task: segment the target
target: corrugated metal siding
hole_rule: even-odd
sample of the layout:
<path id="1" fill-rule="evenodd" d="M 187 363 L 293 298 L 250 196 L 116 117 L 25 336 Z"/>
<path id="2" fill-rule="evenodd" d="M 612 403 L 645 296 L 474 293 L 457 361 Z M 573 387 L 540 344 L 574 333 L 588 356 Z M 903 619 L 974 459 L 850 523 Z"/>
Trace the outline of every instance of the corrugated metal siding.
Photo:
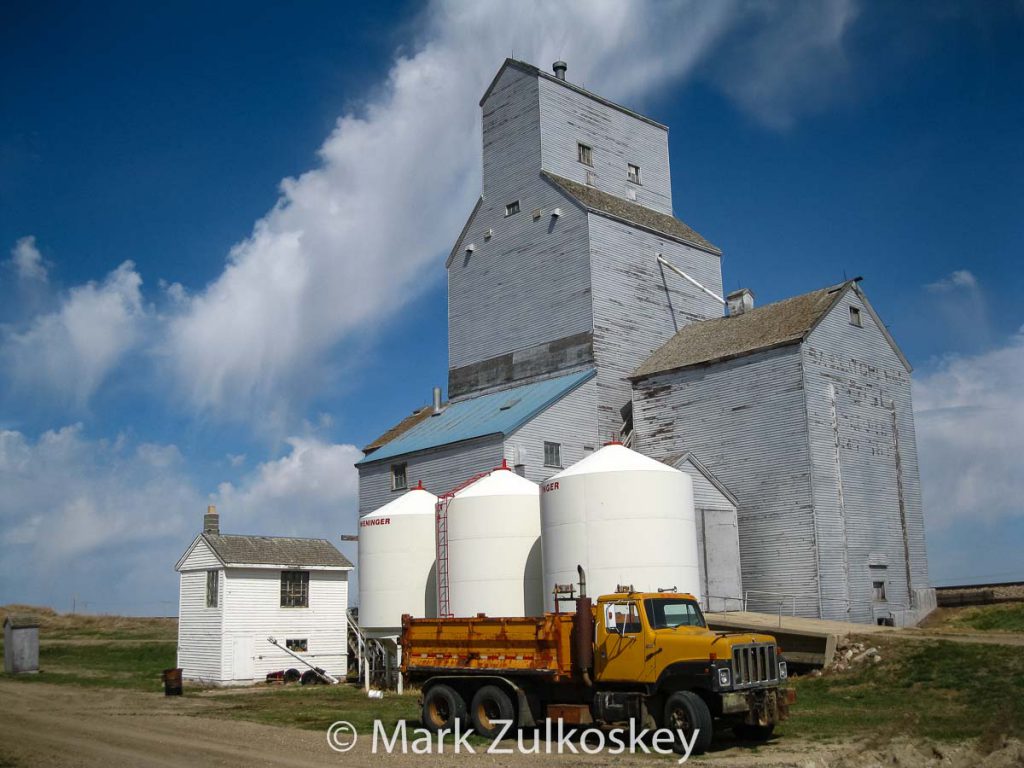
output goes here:
<path id="1" fill-rule="evenodd" d="M 280 603 L 280 571 L 269 569 L 253 569 L 231 568 L 226 571 L 224 598 L 223 662 L 226 680 L 236 680 L 233 659 L 233 640 L 240 637 L 252 638 L 254 657 L 254 679 L 263 679 L 268 672 L 300 666 L 294 659 L 266 641 L 271 635 L 283 644 L 287 638 L 304 638 L 308 640 L 308 653 L 302 655 L 316 665 L 337 676 L 345 674 L 347 663 L 347 618 L 348 592 L 347 573 L 334 571 L 309 571 L 309 608 L 281 608 Z"/>
<path id="2" fill-rule="evenodd" d="M 909 604 L 890 403 L 894 401 L 899 426 L 903 489 L 910 546 L 911 576 L 915 589 L 928 586 L 928 574 L 909 374 L 855 291 L 850 290 L 811 334 L 803 347 L 809 428 L 820 548 L 824 610 L 829 617 L 844 618 L 847 587 L 843 570 L 842 549 L 846 541 L 852 621 L 873 622 L 871 564 L 885 564 L 889 608 L 898 609 Z M 840 449 L 840 471 L 837 466 L 829 386 L 834 387 Z M 862 329 L 850 324 L 849 306 L 861 308 Z M 839 504 L 839 476 L 841 480 L 845 527 Z"/>
<path id="3" fill-rule="evenodd" d="M 596 379 L 591 379 L 509 436 L 505 442 L 505 456 L 511 465 L 519 462 L 525 465 L 525 477 L 534 482 L 540 483 L 561 469 L 544 466 L 544 441 L 559 443 L 562 467 L 566 467 L 583 458 L 585 446 L 593 450 L 598 448 L 596 418 Z"/>
<path id="4" fill-rule="evenodd" d="M 721 258 L 594 214 L 590 219 L 592 268 L 591 273 L 594 307 L 594 353 L 598 365 L 599 413 L 599 433 L 603 441 L 615 437 L 621 424 L 620 410 L 631 399 L 631 386 L 626 378 L 657 348 L 669 339 L 686 323 L 722 316 L 722 306 L 686 281 L 662 267 L 657 261 L 658 253 L 718 294 L 722 291 Z"/>
<path id="5" fill-rule="evenodd" d="M 503 440 L 499 434 L 489 437 L 423 452 L 396 459 L 407 462 L 407 476 L 409 487 L 414 487 L 421 479 L 428 491 L 439 495 L 475 475 L 500 465 L 503 454 Z M 391 460 L 359 467 L 359 515 L 368 514 L 401 495 L 405 491 L 391 491 Z"/>
<path id="6" fill-rule="evenodd" d="M 592 330 L 586 213 L 567 201 L 563 195 L 541 178 L 537 78 L 509 67 L 484 106 L 484 200 L 457 249 L 448 271 L 449 305 L 449 368 L 458 368 L 549 341 Z M 520 201 L 520 213 L 505 217 L 505 205 L 514 200 Z M 560 207 L 563 215 L 552 219 L 550 210 Z M 465 249 L 472 242 L 476 249 L 468 258 Z M 532 209 L 541 208 L 542 215 L 534 220 Z M 494 232 L 489 241 L 483 236 L 489 228 Z"/>
<path id="7" fill-rule="evenodd" d="M 762 352 L 715 366 L 694 368 L 656 376 L 637 384 L 633 398 L 637 448 L 649 456 L 664 456 L 692 451 L 739 500 L 738 518 L 743 587 L 751 592 L 750 609 L 775 612 L 784 595 L 794 595 L 798 615 L 817 616 L 819 605 L 805 405 L 800 350 L 795 346 Z"/>
<path id="8" fill-rule="evenodd" d="M 178 654 L 178 664 L 187 680 L 221 681 L 221 654 L 223 615 L 223 570 L 219 582 L 220 595 L 217 608 L 206 608 L 206 589 L 207 569 L 220 569 L 220 563 L 207 544 L 200 540 L 187 559 L 182 563 L 179 589 Z"/>
<path id="9" fill-rule="evenodd" d="M 636 202 L 664 213 L 672 213 L 671 186 L 667 131 L 553 82 L 541 78 L 539 85 L 541 133 L 541 161 L 543 169 L 580 183 L 588 183 L 587 170 L 592 171 L 596 177 L 594 187 L 626 199 L 628 189 L 636 192 Z M 593 168 L 578 163 L 577 142 L 593 147 Z M 627 163 L 640 165 L 642 184 L 638 186 L 627 181 Z"/>

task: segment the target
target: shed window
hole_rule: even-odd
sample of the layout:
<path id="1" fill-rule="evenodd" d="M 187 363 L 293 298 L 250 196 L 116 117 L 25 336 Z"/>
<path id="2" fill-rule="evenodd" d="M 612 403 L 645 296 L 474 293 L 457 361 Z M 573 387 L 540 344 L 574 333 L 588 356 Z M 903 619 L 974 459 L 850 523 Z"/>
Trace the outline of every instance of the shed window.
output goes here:
<path id="1" fill-rule="evenodd" d="M 582 143 L 578 143 L 578 161 L 583 164 L 589 166 L 593 166 L 593 151 L 591 146 Z"/>
<path id="2" fill-rule="evenodd" d="M 519 200 L 515 200 L 505 206 L 505 217 L 510 216 L 516 214 L 520 212 L 520 204 Z"/>
<path id="3" fill-rule="evenodd" d="M 286 639 L 286 648 L 294 652 L 308 652 L 308 639 L 304 638 L 300 639 L 293 638 L 289 639 Z"/>
<path id="4" fill-rule="evenodd" d="M 281 607 L 308 607 L 309 577 L 309 571 L 281 571 Z"/>
<path id="5" fill-rule="evenodd" d="M 215 570 L 208 570 L 206 576 L 206 607 L 214 608 L 218 607 L 219 587 L 219 571 Z"/>
<path id="6" fill-rule="evenodd" d="M 560 449 L 560 444 L 552 442 L 544 442 L 544 464 L 546 467 L 561 468 Z"/>
<path id="7" fill-rule="evenodd" d="M 850 324 L 857 327 L 863 327 L 861 311 L 859 308 L 851 306 L 849 309 L 850 317 Z"/>
<path id="8" fill-rule="evenodd" d="M 407 488 L 407 463 L 391 464 L 392 491 L 403 490 Z"/>
<path id="9" fill-rule="evenodd" d="M 641 170 L 639 165 L 632 164 L 628 164 L 628 181 L 641 186 Z"/>

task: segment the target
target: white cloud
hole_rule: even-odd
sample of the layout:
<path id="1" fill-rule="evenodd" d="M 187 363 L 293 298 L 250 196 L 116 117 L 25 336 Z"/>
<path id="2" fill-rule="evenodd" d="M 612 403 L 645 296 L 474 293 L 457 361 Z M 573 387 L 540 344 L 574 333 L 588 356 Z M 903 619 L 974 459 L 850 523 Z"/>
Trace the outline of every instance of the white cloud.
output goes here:
<path id="1" fill-rule="evenodd" d="M 1001 518 L 1024 515 L 1024 474 L 1021 463 L 1024 445 L 1024 328 L 1002 346 L 979 354 L 947 357 L 931 373 L 917 374 L 915 382 L 915 414 L 926 515 L 931 525 L 942 527 L 958 521 L 992 522 Z"/>
<path id="2" fill-rule="evenodd" d="M 979 287 L 976 277 L 968 270 L 955 270 L 948 276 L 925 286 L 928 291 L 941 293 L 960 289 L 975 290 Z"/>
<path id="3" fill-rule="evenodd" d="M 286 442 L 290 450 L 284 457 L 261 464 L 238 485 L 222 483 L 215 499 L 222 512 L 222 529 L 227 532 L 279 535 L 299 535 L 336 539 L 339 533 L 354 530 L 357 506 L 358 478 L 354 464 L 363 455 L 355 446 L 329 443 L 306 437 L 291 437 Z"/>
<path id="4" fill-rule="evenodd" d="M 479 98 L 503 58 L 511 53 L 544 66 L 558 58 L 568 59 L 570 79 L 633 105 L 660 94 L 663 88 L 688 75 L 701 63 L 741 58 L 748 65 L 734 71 L 715 70 L 715 80 L 763 120 L 779 124 L 829 93 L 818 84 L 834 75 L 833 59 L 842 60 L 842 35 L 855 14 L 844 0 L 794 8 L 746 3 L 567 2 L 497 4 L 435 1 L 424 14 L 421 37 L 413 53 L 398 55 L 378 93 L 358 111 L 345 114 L 320 149 L 320 166 L 297 177 L 283 180 L 278 203 L 231 252 L 225 271 L 202 291 L 175 296 L 186 308 L 171 321 L 167 337 L 168 358 L 187 397 L 198 408 L 243 415 L 254 411 L 281 421 L 309 389 L 326 386 L 331 351 L 397 313 L 413 296 L 443 278 L 441 258 L 457 234 L 479 191 Z M 735 28 L 753 31 L 753 52 L 736 40 L 726 51 L 716 48 Z"/>
<path id="5" fill-rule="evenodd" d="M 41 253 L 37 248 L 35 236 L 26 236 L 18 240 L 11 251 L 11 262 L 20 280 L 43 283 L 48 281 L 47 269 Z"/>
<path id="6" fill-rule="evenodd" d="M 90 282 L 71 289 L 53 312 L 36 316 L 24 331 L 8 329 L 0 350 L 0 357 L 8 367 L 10 380 L 37 395 L 40 391 L 49 392 L 79 405 L 86 402 L 127 352 L 142 338 L 145 315 L 141 292 L 142 280 L 131 261 L 126 261 L 106 276 L 102 283 Z"/>
<path id="7" fill-rule="evenodd" d="M 80 424 L 46 432 L 34 441 L 18 431 L 0 430 L 0 603 L 27 602 L 65 607 L 74 594 L 97 611 L 174 613 L 178 584 L 172 566 L 201 527 L 202 515 L 210 500 L 218 504 L 224 532 L 321 537 L 336 540 L 339 532 L 354 530 L 357 504 L 355 462 L 361 454 L 353 446 L 335 445 L 308 438 L 291 438 L 285 456 L 262 464 L 235 486 L 224 483 L 216 494 L 204 496 L 190 478 L 184 458 L 176 446 L 145 443 L 136 446 L 124 435 L 112 441 L 87 439 Z"/>
<path id="8" fill-rule="evenodd" d="M 717 55 L 707 64 L 712 79 L 743 108 L 763 123 L 778 129 L 788 129 L 800 116 L 816 112 L 849 94 L 853 69 L 844 49 L 845 36 L 859 15 L 858 6 L 853 0 L 834 0 L 833 2 L 741 3 L 730 28 L 730 44 L 724 55 Z"/>

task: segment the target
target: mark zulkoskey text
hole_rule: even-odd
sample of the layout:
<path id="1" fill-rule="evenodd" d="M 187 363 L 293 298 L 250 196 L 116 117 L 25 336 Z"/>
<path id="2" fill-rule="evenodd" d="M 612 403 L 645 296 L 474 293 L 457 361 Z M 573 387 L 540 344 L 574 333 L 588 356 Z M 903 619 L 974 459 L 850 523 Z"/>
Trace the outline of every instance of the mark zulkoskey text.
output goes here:
<path id="1" fill-rule="evenodd" d="M 462 730 L 460 721 L 456 721 L 454 729 L 443 729 L 436 732 L 423 728 L 409 728 L 404 720 L 397 721 L 390 734 L 380 720 L 374 720 L 371 750 L 372 754 L 443 754 L 447 751 L 453 754 L 482 752 L 488 754 L 579 754 L 594 755 L 602 753 L 613 755 L 644 753 L 667 755 L 673 753 L 677 741 L 682 753 L 677 763 L 685 763 L 691 754 L 700 731 L 695 729 L 689 737 L 681 730 L 637 728 L 635 721 L 631 721 L 628 729 L 620 727 L 605 730 L 594 727 L 584 728 L 559 721 L 546 720 L 543 728 L 519 730 L 512 745 L 502 743 L 507 736 L 511 739 L 514 722 L 510 720 L 492 720 L 503 730 L 486 746 L 470 744 L 468 740 L 475 732 L 471 729 Z M 327 730 L 328 745 L 336 752 L 347 752 L 355 746 L 358 736 L 356 729 L 347 721 L 336 721 Z"/>

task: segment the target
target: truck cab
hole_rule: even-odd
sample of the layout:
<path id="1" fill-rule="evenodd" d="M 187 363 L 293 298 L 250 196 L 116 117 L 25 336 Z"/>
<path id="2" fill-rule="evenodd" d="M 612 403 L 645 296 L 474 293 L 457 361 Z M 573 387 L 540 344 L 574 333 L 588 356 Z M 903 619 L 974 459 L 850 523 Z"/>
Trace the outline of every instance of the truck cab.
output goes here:
<path id="1" fill-rule="evenodd" d="M 599 597 L 595 605 L 594 707 L 595 718 L 602 721 L 639 708 L 657 727 L 671 727 L 680 720 L 702 722 L 710 738 L 712 720 L 717 720 L 734 728 L 742 737 L 758 740 L 768 739 L 776 723 L 786 715 L 788 700 L 778 694 L 789 673 L 773 636 L 748 633 L 718 633 L 709 629 L 698 601 L 693 595 L 673 592 L 641 593 L 627 589 Z"/>

